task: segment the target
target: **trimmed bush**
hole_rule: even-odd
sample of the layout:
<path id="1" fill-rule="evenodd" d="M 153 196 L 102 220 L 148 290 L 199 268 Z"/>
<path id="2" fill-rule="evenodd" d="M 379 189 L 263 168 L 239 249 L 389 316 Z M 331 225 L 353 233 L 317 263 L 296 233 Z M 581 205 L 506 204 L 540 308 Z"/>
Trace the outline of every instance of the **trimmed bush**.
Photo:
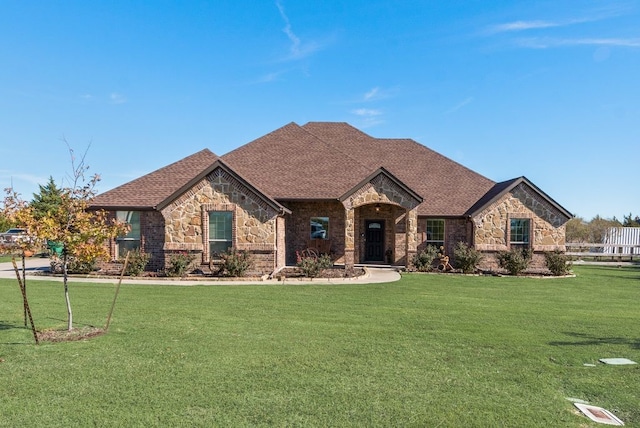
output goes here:
<path id="1" fill-rule="evenodd" d="M 165 270 L 165 275 L 172 277 L 180 277 L 184 276 L 187 270 L 192 264 L 196 257 L 195 255 L 185 252 L 181 252 L 176 254 L 172 254 L 169 258 L 169 266 Z"/>
<path id="2" fill-rule="evenodd" d="M 318 257 L 301 257 L 298 253 L 298 260 L 296 266 L 301 269 L 301 270 L 306 277 L 312 278 L 317 277 L 320 273 L 322 269 L 326 269 L 332 267 L 333 263 L 329 255 L 325 254 L 321 255 Z"/>
<path id="3" fill-rule="evenodd" d="M 246 251 L 238 251 L 232 248 L 227 252 L 220 255 L 222 262 L 218 271 L 218 275 L 222 276 L 237 277 L 243 277 L 253 264 L 252 256 Z"/>
<path id="4" fill-rule="evenodd" d="M 572 266 L 571 257 L 567 255 L 560 251 L 556 250 L 556 251 L 544 252 L 545 261 L 546 265 L 550 272 L 555 276 L 561 276 L 569 274 Z"/>
<path id="5" fill-rule="evenodd" d="M 426 272 L 433 270 L 433 263 L 435 259 L 439 257 L 438 249 L 431 245 L 427 245 L 425 249 L 414 256 L 412 261 L 413 265 L 417 271 Z"/>
<path id="6" fill-rule="evenodd" d="M 498 253 L 497 256 L 500 267 L 505 268 L 510 275 L 518 275 L 527 269 L 532 259 L 531 250 L 516 248 L 509 251 L 503 251 Z"/>
<path id="7" fill-rule="evenodd" d="M 129 256 L 126 268 L 124 272 L 125 275 L 133 276 L 137 276 L 144 272 L 145 268 L 151 257 L 151 256 L 138 250 L 134 250 L 129 252 Z M 124 262 L 124 260 L 121 261 Z"/>
<path id="8" fill-rule="evenodd" d="M 74 257 L 69 256 L 67 266 L 67 272 L 75 274 L 87 274 L 92 272 L 96 270 L 96 259 L 85 259 Z"/>
<path id="9" fill-rule="evenodd" d="M 459 241 L 456 245 L 454 252 L 456 267 L 462 270 L 462 272 L 466 274 L 473 273 L 477 270 L 477 267 L 483 258 L 483 256 L 481 252 L 472 247 L 469 247 L 465 242 Z"/>

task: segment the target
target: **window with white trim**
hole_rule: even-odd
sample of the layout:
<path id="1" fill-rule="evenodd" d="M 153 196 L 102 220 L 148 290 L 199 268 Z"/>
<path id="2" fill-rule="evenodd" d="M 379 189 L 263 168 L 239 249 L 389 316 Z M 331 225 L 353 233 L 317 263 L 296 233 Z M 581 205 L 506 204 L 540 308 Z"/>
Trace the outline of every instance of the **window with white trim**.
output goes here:
<path id="1" fill-rule="evenodd" d="M 232 246 L 232 233 L 233 211 L 209 211 L 208 215 L 209 219 L 209 242 L 210 256 L 218 256 L 219 254 L 227 252 Z"/>
<path id="2" fill-rule="evenodd" d="M 116 238 L 116 246 L 117 250 L 116 253 L 119 259 L 125 257 L 128 251 L 133 251 L 140 250 L 141 246 L 141 238 L 140 215 L 140 211 L 116 211 L 116 218 L 117 220 L 128 224 L 130 228 L 129 232 L 125 235 Z"/>
<path id="3" fill-rule="evenodd" d="M 445 219 L 426 219 L 426 239 L 425 244 L 433 246 L 439 249 L 444 246 L 445 236 Z"/>
<path id="4" fill-rule="evenodd" d="M 530 249 L 530 219 L 526 218 L 510 218 L 510 244 L 511 248 L 515 248 Z"/>

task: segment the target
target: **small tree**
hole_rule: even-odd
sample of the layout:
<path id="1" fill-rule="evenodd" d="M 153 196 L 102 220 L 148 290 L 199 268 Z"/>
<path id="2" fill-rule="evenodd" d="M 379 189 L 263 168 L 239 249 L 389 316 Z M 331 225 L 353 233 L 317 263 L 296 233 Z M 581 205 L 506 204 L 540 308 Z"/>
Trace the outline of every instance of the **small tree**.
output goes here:
<path id="1" fill-rule="evenodd" d="M 63 244 L 62 264 L 64 291 L 68 317 L 67 322 L 67 330 L 73 330 L 73 318 L 68 289 L 68 268 L 70 257 L 77 263 L 92 263 L 101 256 L 108 256 L 107 248 L 105 244 L 108 240 L 126 232 L 128 228 L 127 224 L 108 219 L 106 212 L 89 210 L 90 203 L 95 194 L 95 186 L 101 178 L 96 174 L 85 182 L 85 173 L 89 168 L 85 163 L 86 151 L 77 165 L 73 150 L 68 145 L 73 173 L 70 186 L 60 189 L 58 209 L 49 209 L 45 211 L 37 211 L 37 205 L 26 204 L 13 189 L 8 189 L 4 205 L 5 212 L 18 226 L 26 228 L 30 235 L 42 240 L 51 240 Z"/>

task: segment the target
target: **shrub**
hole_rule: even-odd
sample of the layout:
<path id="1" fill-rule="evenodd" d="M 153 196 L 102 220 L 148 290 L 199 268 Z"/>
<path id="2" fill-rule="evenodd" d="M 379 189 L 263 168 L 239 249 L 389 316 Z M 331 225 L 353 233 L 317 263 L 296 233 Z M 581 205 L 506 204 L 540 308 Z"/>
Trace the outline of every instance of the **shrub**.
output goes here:
<path id="1" fill-rule="evenodd" d="M 425 249 L 414 256 L 412 261 L 414 266 L 416 270 L 424 272 L 433 270 L 433 261 L 439 256 L 437 248 L 431 245 L 427 245 Z"/>
<path id="2" fill-rule="evenodd" d="M 556 250 L 557 251 L 546 252 L 544 253 L 545 261 L 547 267 L 552 274 L 552 275 L 557 276 L 567 275 L 570 271 L 572 265 L 571 261 L 571 257 L 567 255 L 560 251 Z"/>
<path id="3" fill-rule="evenodd" d="M 478 265 L 483 257 L 482 253 L 474 248 L 461 241 L 456 244 L 454 251 L 454 255 L 456 263 L 456 266 L 462 270 L 462 272 L 466 274 L 475 272 Z"/>
<path id="4" fill-rule="evenodd" d="M 252 256 L 246 251 L 238 251 L 232 248 L 228 252 L 220 254 L 222 261 L 217 274 L 223 276 L 240 277 L 244 276 L 253 264 Z"/>
<path id="5" fill-rule="evenodd" d="M 329 255 L 325 254 L 321 255 L 318 257 L 309 256 L 307 257 L 303 257 L 298 253 L 297 262 L 296 266 L 301 269 L 301 270 L 306 277 L 312 278 L 317 277 L 322 269 L 326 269 L 332 267 L 333 263 Z"/>
<path id="6" fill-rule="evenodd" d="M 94 271 L 96 268 L 96 260 L 94 259 L 77 258 L 69 255 L 67 263 L 67 272 L 77 274 L 87 274 Z"/>
<path id="7" fill-rule="evenodd" d="M 181 252 L 176 254 L 171 255 L 169 259 L 169 266 L 165 270 L 166 275 L 172 277 L 179 277 L 184 276 L 187 270 L 193 262 L 197 256 L 185 252 Z"/>
<path id="8" fill-rule="evenodd" d="M 129 251 L 129 255 L 127 265 L 124 272 L 125 275 L 133 276 L 137 276 L 144 272 L 145 268 L 151 257 L 151 256 L 138 250 Z"/>
<path id="9" fill-rule="evenodd" d="M 516 248 L 509 251 L 503 251 L 498 253 L 497 256 L 500 267 L 505 268 L 510 275 L 518 275 L 527 269 L 532 258 L 531 250 Z"/>

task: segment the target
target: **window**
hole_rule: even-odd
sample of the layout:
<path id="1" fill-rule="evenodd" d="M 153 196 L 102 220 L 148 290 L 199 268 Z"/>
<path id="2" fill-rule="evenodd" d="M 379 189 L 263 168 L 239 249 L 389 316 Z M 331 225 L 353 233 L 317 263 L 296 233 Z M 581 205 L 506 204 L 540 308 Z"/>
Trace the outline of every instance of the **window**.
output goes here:
<path id="1" fill-rule="evenodd" d="M 442 246 L 444 246 L 445 228 L 445 223 L 444 219 L 426 219 L 426 244 L 433 246 L 439 249 Z"/>
<path id="2" fill-rule="evenodd" d="M 210 255 L 212 256 L 227 252 L 232 246 L 232 227 L 233 213 L 230 211 L 209 211 L 209 241 Z"/>
<path id="3" fill-rule="evenodd" d="M 140 212 L 136 211 L 116 211 L 116 220 L 128 223 L 130 227 L 129 231 L 126 235 L 118 237 L 116 240 L 117 248 L 117 254 L 119 258 L 125 257 L 128 251 L 140 250 L 141 237 L 140 218 Z"/>
<path id="4" fill-rule="evenodd" d="M 311 217 L 310 222 L 310 239 L 329 239 L 329 217 Z"/>
<path id="5" fill-rule="evenodd" d="M 521 219 L 511 218 L 510 221 L 510 246 L 513 248 L 529 248 L 530 238 L 530 219 Z"/>

